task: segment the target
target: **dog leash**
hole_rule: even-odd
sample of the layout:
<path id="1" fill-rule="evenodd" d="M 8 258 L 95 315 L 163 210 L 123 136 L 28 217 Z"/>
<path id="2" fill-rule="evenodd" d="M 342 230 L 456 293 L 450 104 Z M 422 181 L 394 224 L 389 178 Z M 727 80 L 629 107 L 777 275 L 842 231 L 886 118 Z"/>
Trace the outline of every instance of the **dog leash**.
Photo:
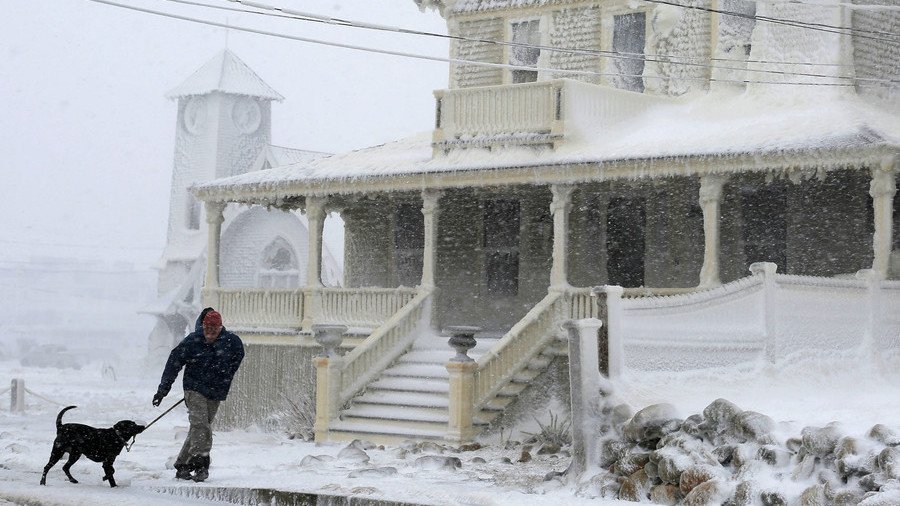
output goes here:
<path id="1" fill-rule="evenodd" d="M 182 398 L 172 406 L 165 411 L 157 417 L 144 427 L 144 431 L 145 430 L 151 426 L 164 416 L 167 414 L 180 404 L 185 401 L 185 398 Z"/>

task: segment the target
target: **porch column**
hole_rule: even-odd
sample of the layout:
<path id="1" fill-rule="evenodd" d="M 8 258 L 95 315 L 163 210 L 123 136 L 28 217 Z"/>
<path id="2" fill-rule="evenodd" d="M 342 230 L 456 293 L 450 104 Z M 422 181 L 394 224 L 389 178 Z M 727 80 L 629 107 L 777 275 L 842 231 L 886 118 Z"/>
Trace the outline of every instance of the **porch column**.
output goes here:
<path id="1" fill-rule="evenodd" d="M 873 248 L 874 252 L 872 269 L 877 277 L 884 279 L 889 275 L 890 258 L 893 247 L 893 200 L 896 190 L 894 167 L 896 162 L 894 159 L 887 159 L 880 166 L 873 169 L 869 193 L 873 200 L 874 229 L 873 242 Z"/>
<path id="2" fill-rule="evenodd" d="M 207 201 L 205 205 L 208 228 L 207 263 L 205 278 L 205 288 L 210 289 L 214 289 L 219 287 L 219 267 L 221 228 L 223 221 L 223 212 L 226 204 L 222 202 L 213 202 Z"/>
<path id="3" fill-rule="evenodd" d="M 437 250 L 438 228 L 439 209 L 438 205 L 442 192 L 438 190 L 422 190 L 422 197 L 423 202 L 422 211 L 424 217 L 424 234 L 423 257 L 421 287 L 430 289 L 435 287 L 435 269 Z"/>
<path id="4" fill-rule="evenodd" d="M 720 219 L 720 209 L 724 184 L 728 178 L 724 175 L 708 174 L 700 178 L 699 202 L 702 209 L 704 224 L 704 258 L 700 274 L 699 287 L 712 287 L 720 284 L 719 261 L 720 237 L 719 223 Z"/>
<path id="5" fill-rule="evenodd" d="M 322 237 L 325 215 L 325 207 L 326 199 L 322 197 L 306 197 L 306 208 L 305 208 L 308 224 L 308 260 L 306 286 L 309 288 L 317 288 L 322 286 L 321 277 Z"/>
<path id="6" fill-rule="evenodd" d="M 574 186 L 570 185 L 551 185 L 551 190 L 553 197 L 550 208 L 554 223 L 552 264 L 550 276 L 550 288 L 561 289 L 569 286 L 567 278 L 568 264 L 568 232 L 569 214 L 572 206 L 571 197 Z"/>

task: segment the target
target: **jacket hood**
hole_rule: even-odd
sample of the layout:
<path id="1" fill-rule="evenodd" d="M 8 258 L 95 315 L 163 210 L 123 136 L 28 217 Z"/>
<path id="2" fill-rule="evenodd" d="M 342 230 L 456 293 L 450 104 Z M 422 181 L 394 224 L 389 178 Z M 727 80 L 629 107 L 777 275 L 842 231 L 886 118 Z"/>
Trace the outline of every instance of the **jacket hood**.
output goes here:
<path id="1" fill-rule="evenodd" d="M 205 316 L 208 312 L 213 311 L 213 307 L 205 307 L 201 312 L 195 323 L 195 332 L 202 333 L 203 332 L 202 323 Z"/>

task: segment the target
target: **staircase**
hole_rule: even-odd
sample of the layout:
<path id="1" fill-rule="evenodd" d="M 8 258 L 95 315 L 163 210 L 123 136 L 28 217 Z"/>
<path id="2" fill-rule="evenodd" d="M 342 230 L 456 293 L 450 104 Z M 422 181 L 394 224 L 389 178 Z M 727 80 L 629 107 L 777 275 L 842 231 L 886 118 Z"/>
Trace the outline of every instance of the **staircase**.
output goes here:
<path id="1" fill-rule="evenodd" d="M 444 439 L 447 433 L 449 414 L 449 374 L 444 364 L 455 354 L 446 343 L 446 337 L 420 336 L 411 349 L 381 373 L 379 377 L 368 385 L 363 394 L 353 399 L 351 406 L 341 412 L 339 418 L 330 424 L 329 439 L 336 440 L 364 439 L 381 443 L 394 443 L 409 439 Z M 566 353 L 565 345 L 553 339 L 543 350 L 529 361 L 475 416 L 474 423 L 482 429 L 498 416 L 528 385 L 537 376 L 547 368 L 554 357 Z M 478 334 L 476 347 L 469 351 L 469 356 L 477 361 L 501 339 L 500 335 Z"/>

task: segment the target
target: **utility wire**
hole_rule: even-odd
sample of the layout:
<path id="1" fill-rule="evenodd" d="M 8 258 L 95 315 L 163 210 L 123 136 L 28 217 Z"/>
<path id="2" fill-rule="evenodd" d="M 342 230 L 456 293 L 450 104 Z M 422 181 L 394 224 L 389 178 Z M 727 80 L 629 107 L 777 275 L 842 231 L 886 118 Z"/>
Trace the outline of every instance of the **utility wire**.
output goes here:
<path id="1" fill-rule="evenodd" d="M 748 19 L 813 30 L 844 35 L 854 35 L 861 38 L 893 43 L 900 42 L 900 34 L 896 34 L 888 32 L 877 32 L 882 34 L 886 34 L 892 37 L 898 37 L 898 39 L 888 39 L 867 35 L 863 35 L 859 33 L 876 33 L 870 31 L 830 25 L 763 16 L 753 15 L 698 6 L 685 5 L 673 2 L 662 0 L 641 0 L 646 2 L 673 6 L 688 9 L 699 10 L 707 12 L 721 14 Z"/>
<path id="2" fill-rule="evenodd" d="M 246 0 L 224 0 L 233 3 L 237 3 L 255 8 L 281 12 L 280 14 L 219 6 L 188 0 L 166 0 L 172 2 L 235 12 L 247 13 L 350 27 L 443 38 L 454 40 L 467 41 L 564 53 L 597 56 L 614 59 L 636 60 L 667 64 L 725 70 L 823 78 L 830 79 L 845 79 L 853 81 L 888 82 L 893 81 L 876 78 L 866 78 L 851 76 L 836 76 L 792 71 L 719 66 L 702 63 L 676 61 L 672 58 L 687 58 L 673 55 L 651 55 L 613 51 L 568 48 L 556 46 L 538 45 L 491 39 L 475 38 L 406 29 L 317 15 Z M 717 61 L 745 62 L 743 60 L 718 58 Z"/>
<path id="3" fill-rule="evenodd" d="M 853 83 L 816 83 L 792 81 L 775 81 L 712 79 L 707 79 L 703 77 L 677 77 L 646 75 L 639 75 L 616 73 L 604 73 L 593 71 L 548 68 L 476 61 L 456 58 L 447 58 L 347 44 L 256 29 L 196 18 L 124 4 L 107 0 L 87 0 L 97 3 L 180 20 L 274 37 L 322 45 L 366 52 L 439 62 L 460 64 L 493 68 L 551 72 L 561 74 L 618 77 L 639 77 L 645 79 L 662 79 L 708 81 L 727 83 L 748 84 L 766 84 L 835 87 L 854 87 Z"/>
<path id="4" fill-rule="evenodd" d="M 673 55 L 646 55 L 635 53 L 569 48 L 502 41 L 491 39 L 473 38 L 392 27 L 311 14 L 245 0 L 225 0 L 234 3 L 238 3 L 256 8 L 278 11 L 283 14 L 218 6 L 189 0 L 166 0 L 171 2 L 222 10 L 336 25 L 340 26 L 418 35 L 515 47 L 535 49 L 547 51 L 598 56 L 614 59 L 639 60 L 666 64 L 734 71 L 764 73 L 789 76 L 798 76 L 859 81 L 889 83 L 900 82 L 900 80 L 889 80 L 877 78 L 868 78 L 849 76 L 838 76 L 792 71 L 719 66 L 700 63 L 676 61 L 672 58 L 687 58 Z M 732 60 L 717 57 L 716 61 L 727 61 L 744 62 L 744 60 Z M 806 65 L 817 65 L 812 63 L 802 63 Z M 771 62 L 775 63 L 792 64 L 785 62 Z"/>

